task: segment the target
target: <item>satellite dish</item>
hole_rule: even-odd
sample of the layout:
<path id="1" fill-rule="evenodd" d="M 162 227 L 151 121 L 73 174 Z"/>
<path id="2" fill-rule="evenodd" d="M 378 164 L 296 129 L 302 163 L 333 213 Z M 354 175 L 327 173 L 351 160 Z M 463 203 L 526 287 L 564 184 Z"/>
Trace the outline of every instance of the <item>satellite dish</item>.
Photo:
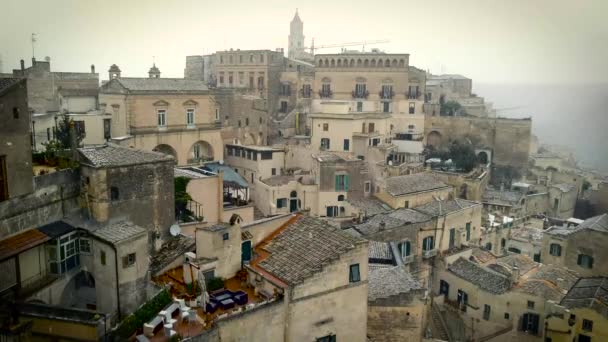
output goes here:
<path id="1" fill-rule="evenodd" d="M 176 223 L 171 226 L 169 230 L 171 235 L 172 236 L 176 236 L 180 234 L 181 233 L 181 229 L 179 225 Z"/>

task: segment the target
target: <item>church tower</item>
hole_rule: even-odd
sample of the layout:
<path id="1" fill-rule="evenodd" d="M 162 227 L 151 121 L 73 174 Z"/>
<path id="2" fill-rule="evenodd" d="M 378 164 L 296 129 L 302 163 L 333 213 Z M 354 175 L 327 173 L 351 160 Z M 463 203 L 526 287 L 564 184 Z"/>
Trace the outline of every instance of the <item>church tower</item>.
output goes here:
<path id="1" fill-rule="evenodd" d="M 303 23 L 300 18 L 297 9 L 294 17 L 290 24 L 290 33 L 288 39 L 288 57 L 291 58 L 297 59 L 303 54 L 304 50 L 304 42 Z"/>

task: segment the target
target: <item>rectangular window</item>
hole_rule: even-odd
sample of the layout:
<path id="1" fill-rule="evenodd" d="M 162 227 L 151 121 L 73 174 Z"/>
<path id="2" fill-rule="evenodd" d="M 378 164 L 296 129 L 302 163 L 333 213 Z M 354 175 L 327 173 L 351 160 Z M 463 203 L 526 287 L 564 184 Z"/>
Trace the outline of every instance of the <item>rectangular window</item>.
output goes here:
<path id="1" fill-rule="evenodd" d="M 49 126 L 47 129 L 47 141 L 50 141 L 51 139 L 51 129 Z"/>
<path id="2" fill-rule="evenodd" d="M 534 309 L 535 305 L 535 302 L 533 301 L 527 301 L 527 308 L 530 309 Z"/>
<path id="3" fill-rule="evenodd" d="M 85 123 L 84 121 L 74 121 L 74 125 L 75 131 L 76 133 L 83 136 L 86 134 Z"/>
<path id="4" fill-rule="evenodd" d="M 262 151 L 261 154 L 261 160 L 271 160 L 272 158 L 272 152 L 270 151 Z"/>
<path id="5" fill-rule="evenodd" d="M 423 239 L 423 251 L 429 251 L 434 249 L 434 238 L 433 236 L 429 236 Z"/>
<path id="6" fill-rule="evenodd" d="M 123 258 L 123 268 L 131 267 L 131 266 L 135 265 L 136 259 L 136 255 L 135 253 L 131 253 L 124 257 Z"/>
<path id="7" fill-rule="evenodd" d="M 221 86 L 222 85 L 224 84 L 224 77 L 222 74 L 219 78 L 219 82 Z"/>
<path id="8" fill-rule="evenodd" d="M 553 243 L 551 244 L 550 245 L 550 255 L 555 256 L 561 256 L 561 245 Z"/>
<path id="9" fill-rule="evenodd" d="M 349 151 L 349 143 L 350 145 L 349 139 L 344 139 L 344 142 L 343 147 L 344 151 Z"/>
<path id="10" fill-rule="evenodd" d="M 225 241 L 229 240 L 229 233 L 225 232 L 227 233 L 223 233 L 222 237 L 223 241 Z"/>
<path id="11" fill-rule="evenodd" d="M 485 304 L 484 306 L 483 319 L 485 320 L 489 320 L 490 318 L 491 309 L 490 305 Z"/>
<path id="12" fill-rule="evenodd" d="M 383 112 L 386 113 L 390 113 L 390 102 L 383 102 Z"/>
<path id="13" fill-rule="evenodd" d="M 323 131 L 328 131 L 328 127 L 329 127 L 328 123 L 324 123 L 323 126 Z"/>
<path id="14" fill-rule="evenodd" d="M 358 103 L 357 101 L 357 112 L 362 112 L 363 110 L 363 103 L 359 101 Z"/>
<path id="15" fill-rule="evenodd" d="M 80 248 L 80 252 L 84 254 L 89 254 L 91 253 L 91 249 L 90 240 L 85 238 L 82 238 L 82 236 L 79 240 Z"/>
<path id="16" fill-rule="evenodd" d="M 159 110 L 157 112 L 157 116 L 158 120 L 157 122 L 159 127 L 165 127 L 166 125 L 166 111 L 164 110 Z"/>
<path id="17" fill-rule="evenodd" d="M 238 73 L 238 77 L 239 85 L 241 85 L 242 86 L 244 82 L 244 72 L 240 72 Z M 242 60 L 242 56 L 240 56 L 241 58 Z"/>
<path id="18" fill-rule="evenodd" d="M 194 125 L 194 109 L 187 109 L 187 125 Z"/>
<path id="19" fill-rule="evenodd" d="M 338 191 L 348 191 L 348 187 L 349 179 L 348 175 L 342 174 L 340 175 L 335 175 L 335 190 Z"/>
<path id="20" fill-rule="evenodd" d="M 330 148 L 330 139 L 328 138 L 321 138 L 320 145 L 320 149 L 323 150 L 329 150 Z"/>
<path id="21" fill-rule="evenodd" d="M 466 241 L 469 241 L 471 237 L 471 222 L 467 222 L 469 223 L 466 223 Z"/>
<path id="22" fill-rule="evenodd" d="M 359 264 L 352 264 L 354 265 L 350 265 L 349 276 L 349 282 L 351 283 L 360 281 L 360 273 Z"/>
<path id="23" fill-rule="evenodd" d="M 357 98 L 361 98 L 366 97 L 367 92 L 366 89 L 366 84 L 362 83 L 357 83 L 355 89 L 355 97 Z"/>
<path id="24" fill-rule="evenodd" d="M 455 228 L 451 228 L 449 231 L 449 248 L 453 248 L 455 245 L 455 238 L 456 230 Z"/>
<path id="25" fill-rule="evenodd" d="M 582 328 L 584 331 L 591 332 L 593 331 L 593 321 L 585 319 L 583 319 L 582 324 Z"/>
<path id="26" fill-rule="evenodd" d="M 393 96 L 393 89 L 392 85 L 382 85 L 380 96 L 383 99 L 391 99 Z"/>
<path id="27" fill-rule="evenodd" d="M 415 114 L 415 104 L 414 102 L 410 102 L 409 105 L 409 114 Z"/>
<path id="28" fill-rule="evenodd" d="M 276 168 L 271 168 L 271 174 L 272 176 L 276 175 Z"/>
<path id="29" fill-rule="evenodd" d="M 369 182 L 365 182 L 364 185 L 364 191 L 365 193 L 369 193 L 371 190 L 371 183 Z"/>
<path id="30" fill-rule="evenodd" d="M 288 107 L 288 102 L 286 101 L 281 101 L 280 104 L 280 112 L 283 113 L 287 113 Z"/>
<path id="31" fill-rule="evenodd" d="M 277 208 L 282 208 L 287 207 L 287 199 L 285 198 L 280 198 L 276 200 L 276 204 Z"/>
<path id="32" fill-rule="evenodd" d="M 101 265 L 106 265 L 106 255 L 105 251 L 101 250 L 103 251 L 100 251 L 100 261 Z"/>
<path id="33" fill-rule="evenodd" d="M 111 119 L 105 119 L 103 120 L 104 134 L 104 139 L 109 140 L 111 137 Z"/>
<path id="34" fill-rule="evenodd" d="M 369 133 L 371 133 L 375 132 L 375 123 L 371 122 L 373 123 L 369 123 L 368 125 L 368 129 Z"/>
<path id="35" fill-rule="evenodd" d="M 504 319 L 509 319 L 510 318 L 510 314 L 505 312 L 504 315 Z"/>

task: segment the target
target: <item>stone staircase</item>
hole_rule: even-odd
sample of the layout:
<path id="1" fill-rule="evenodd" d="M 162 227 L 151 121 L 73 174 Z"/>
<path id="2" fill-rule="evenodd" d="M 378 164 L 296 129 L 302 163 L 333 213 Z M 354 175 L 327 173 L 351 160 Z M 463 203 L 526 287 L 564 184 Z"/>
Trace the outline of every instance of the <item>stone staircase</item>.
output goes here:
<path id="1" fill-rule="evenodd" d="M 445 341 L 451 341 L 447 327 L 439 308 L 437 305 L 432 305 L 431 312 L 431 317 L 433 328 L 434 337 L 439 338 Z"/>

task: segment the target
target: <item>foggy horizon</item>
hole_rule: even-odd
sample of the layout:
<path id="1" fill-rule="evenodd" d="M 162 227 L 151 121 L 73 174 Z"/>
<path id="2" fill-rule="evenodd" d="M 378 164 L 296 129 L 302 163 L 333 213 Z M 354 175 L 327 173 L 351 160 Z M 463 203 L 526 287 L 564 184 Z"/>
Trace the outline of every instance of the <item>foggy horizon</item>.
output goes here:
<path id="1" fill-rule="evenodd" d="M 10 29 L 0 30 L 0 53 L 5 73 L 19 68 L 19 60 L 24 59 L 28 67 L 32 58 L 31 34 L 36 33 L 35 54 L 38 61 L 50 56 L 52 69 L 58 71 L 88 72 L 93 63 L 102 80 L 107 79 L 107 70 L 111 64 L 118 64 L 125 77 L 145 77 L 154 59 L 164 77 L 183 77 L 186 56 L 210 54 L 216 51 L 235 49 L 286 49 L 290 23 L 297 8 L 304 24 L 305 44 L 309 46 L 313 37 L 316 46 L 372 40 L 387 40 L 391 42 L 366 46 L 366 50 L 377 48 L 386 52 L 410 54 L 410 65 L 438 74 L 462 74 L 477 83 L 502 84 L 606 84 L 604 61 L 608 59 L 608 23 L 602 20 L 601 13 L 608 12 L 608 3 L 604 1 L 585 1 L 577 3 L 545 0 L 530 4 L 526 1 L 512 1 L 507 4 L 494 1 L 482 2 L 469 0 L 450 3 L 430 1 L 421 5 L 415 2 L 386 2 L 379 6 L 355 6 L 350 2 L 341 1 L 329 3 L 311 2 L 306 3 L 270 1 L 255 6 L 241 0 L 230 4 L 188 1 L 178 1 L 169 5 L 159 1 L 104 2 L 102 6 L 71 0 L 47 2 L 8 0 L 6 13 L 18 13 L 20 8 L 29 8 L 27 22 L 16 16 L 3 18 L 3 25 Z M 339 52 L 340 48 L 316 50 L 318 54 Z M 369 18 L 383 18 L 377 23 L 371 23 Z M 361 46 L 345 47 L 360 50 Z"/>

